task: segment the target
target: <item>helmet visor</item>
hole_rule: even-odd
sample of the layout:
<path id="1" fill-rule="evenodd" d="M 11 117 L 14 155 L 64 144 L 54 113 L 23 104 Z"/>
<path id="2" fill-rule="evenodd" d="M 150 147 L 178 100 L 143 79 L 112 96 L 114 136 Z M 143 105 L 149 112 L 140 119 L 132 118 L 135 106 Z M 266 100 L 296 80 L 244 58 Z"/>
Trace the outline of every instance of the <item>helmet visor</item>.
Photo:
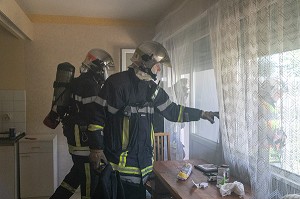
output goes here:
<path id="1" fill-rule="evenodd" d="M 160 63 L 169 67 L 171 67 L 170 59 L 167 51 L 160 43 L 153 41 L 146 41 L 148 42 L 143 42 L 136 50 L 135 52 L 137 60 L 137 61 L 141 61 L 145 66 L 147 68 L 151 69 L 155 64 Z"/>

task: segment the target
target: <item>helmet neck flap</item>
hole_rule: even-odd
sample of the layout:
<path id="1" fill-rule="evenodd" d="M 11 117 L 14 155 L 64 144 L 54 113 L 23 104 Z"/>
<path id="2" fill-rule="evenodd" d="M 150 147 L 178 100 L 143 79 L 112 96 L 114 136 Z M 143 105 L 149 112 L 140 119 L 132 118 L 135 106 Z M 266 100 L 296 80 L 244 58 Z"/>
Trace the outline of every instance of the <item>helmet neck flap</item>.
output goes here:
<path id="1" fill-rule="evenodd" d="M 132 68 L 134 71 L 136 76 L 141 80 L 149 81 L 153 79 L 148 73 L 142 71 L 139 66 L 138 66 L 134 64 L 131 65 L 127 68 Z"/>

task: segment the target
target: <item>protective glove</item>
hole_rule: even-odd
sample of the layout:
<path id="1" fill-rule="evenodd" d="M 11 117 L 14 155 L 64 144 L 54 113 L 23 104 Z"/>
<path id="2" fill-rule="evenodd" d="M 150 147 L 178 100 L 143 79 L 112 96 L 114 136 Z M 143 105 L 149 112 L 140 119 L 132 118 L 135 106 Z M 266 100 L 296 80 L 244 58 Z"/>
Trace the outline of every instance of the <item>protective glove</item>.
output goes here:
<path id="1" fill-rule="evenodd" d="M 207 120 L 213 124 L 214 122 L 214 117 L 217 117 L 219 120 L 219 112 L 206 111 L 202 111 L 200 118 Z"/>
<path id="2" fill-rule="evenodd" d="M 107 163 L 107 160 L 105 155 L 103 151 L 104 150 L 92 149 L 91 148 L 89 158 L 91 165 L 93 168 L 94 169 L 101 172 L 103 170 Z"/>

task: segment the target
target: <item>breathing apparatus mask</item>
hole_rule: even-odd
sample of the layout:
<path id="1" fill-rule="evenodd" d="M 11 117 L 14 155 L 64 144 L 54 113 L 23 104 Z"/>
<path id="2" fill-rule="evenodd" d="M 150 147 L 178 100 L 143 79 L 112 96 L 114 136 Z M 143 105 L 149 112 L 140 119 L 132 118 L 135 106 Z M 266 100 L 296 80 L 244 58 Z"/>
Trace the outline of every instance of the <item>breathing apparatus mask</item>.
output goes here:
<path id="1" fill-rule="evenodd" d="M 156 80 L 157 78 L 157 72 L 161 70 L 159 69 L 164 65 L 170 67 L 171 67 L 170 60 L 169 56 L 166 49 L 159 43 L 154 41 L 148 41 L 141 43 L 136 49 L 131 59 L 131 60 L 138 69 L 152 78 L 150 79 Z M 156 70 L 154 66 L 156 65 L 156 66 L 159 70 Z"/>
<path id="2" fill-rule="evenodd" d="M 86 57 L 84 61 L 83 60 L 82 65 L 80 68 L 80 72 L 82 73 L 91 72 L 95 76 L 96 80 L 100 82 L 100 83 L 104 83 L 108 76 L 108 72 L 107 71 L 110 67 L 114 67 L 114 63 L 112 58 L 109 53 L 101 49 L 93 49 L 88 52 Z"/>

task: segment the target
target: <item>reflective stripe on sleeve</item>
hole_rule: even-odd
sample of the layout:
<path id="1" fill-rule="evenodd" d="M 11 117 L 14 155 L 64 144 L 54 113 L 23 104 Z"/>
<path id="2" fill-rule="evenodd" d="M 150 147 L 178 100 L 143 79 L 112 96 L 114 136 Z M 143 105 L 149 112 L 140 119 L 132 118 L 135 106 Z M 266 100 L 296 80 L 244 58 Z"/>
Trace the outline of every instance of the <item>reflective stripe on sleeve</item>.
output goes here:
<path id="1" fill-rule="evenodd" d="M 91 96 L 93 97 L 82 98 L 82 103 L 84 104 L 88 104 L 94 102 L 95 102 L 95 101 L 97 97 L 98 96 Z"/>
<path id="2" fill-rule="evenodd" d="M 75 101 L 82 102 L 82 97 L 77 95 L 74 95 L 74 97 Z"/>
<path id="3" fill-rule="evenodd" d="M 71 154 L 81 156 L 89 156 L 90 152 L 90 151 L 89 147 L 78 147 L 70 145 L 68 145 L 70 155 Z"/>
<path id="4" fill-rule="evenodd" d="M 185 107 L 184 106 L 180 106 L 180 112 L 179 113 L 177 122 L 183 122 L 183 114 Z"/>
<path id="5" fill-rule="evenodd" d="M 83 104 L 87 104 L 95 102 L 96 103 L 102 106 L 106 106 L 107 105 L 107 101 L 98 96 L 94 96 L 83 98 L 81 96 L 75 95 L 74 97 L 76 101 L 81 102 Z"/>
<path id="6" fill-rule="evenodd" d="M 170 101 L 169 98 L 166 102 L 157 107 L 160 111 L 164 111 L 170 104 L 171 106 L 172 101 Z"/>

